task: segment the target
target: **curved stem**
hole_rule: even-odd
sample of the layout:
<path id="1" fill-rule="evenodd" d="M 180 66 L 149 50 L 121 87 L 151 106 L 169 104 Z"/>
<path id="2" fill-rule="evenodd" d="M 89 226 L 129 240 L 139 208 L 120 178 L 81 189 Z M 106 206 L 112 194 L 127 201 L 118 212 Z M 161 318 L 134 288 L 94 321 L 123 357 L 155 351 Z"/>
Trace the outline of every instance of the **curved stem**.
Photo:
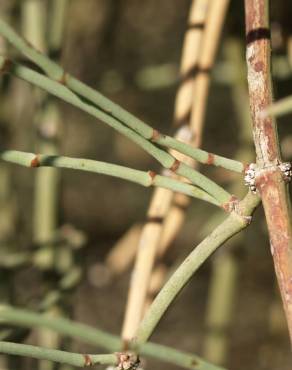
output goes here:
<path id="1" fill-rule="evenodd" d="M 47 328 L 52 330 L 60 334 L 81 340 L 84 342 L 101 347 L 109 351 L 115 352 L 121 350 L 123 344 L 119 337 L 105 332 L 99 329 L 95 328 L 79 323 L 73 322 L 67 319 L 61 318 L 51 318 L 44 314 L 35 313 L 26 310 L 18 309 L 8 306 L 0 306 L 0 322 L 3 323 L 16 325 L 30 328 L 34 327 Z M 145 343 L 141 349 L 140 354 L 154 358 L 186 368 L 196 370 L 224 370 L 224 369 L 206 362 L 198 356 L 184 352 L 168 347 L 154 343 Z"/>
<path id="2" fill-rule="evenodd" d="M 246 197 L 239 203 L 238 213 L 232 212 L 227 219 L 222 223 L 206 238 L 195 248 L 174 273 L 162 289 L 148 310 L 138 329 L 137 335 L 135 341 L 138 348 L 148 340 L 160 320 L 170 305 L 195 272 L 212 253 L 230 238 L 248 225 L 250 221 L 249 218 L 257 205 L 259 204 L 260 200 L 257 196 L 248 193 Z"/>

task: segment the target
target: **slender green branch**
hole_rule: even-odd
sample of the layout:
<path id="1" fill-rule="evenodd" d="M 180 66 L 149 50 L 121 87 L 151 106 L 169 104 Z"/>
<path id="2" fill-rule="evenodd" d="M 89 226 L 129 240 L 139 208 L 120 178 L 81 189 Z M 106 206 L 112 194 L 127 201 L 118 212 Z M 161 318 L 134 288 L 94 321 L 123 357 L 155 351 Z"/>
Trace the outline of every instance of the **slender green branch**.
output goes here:
<path id="1" fill-rule="evenodd" d="M 93 328 L 83 324 L 74 322 L 63 318 L 51 318 L 45 315 L 32 312 L 26 310 L 18 309 L 8 306 L 0 306 L 0 322 L 29 328 L 36 327 L 50 329 L 60 334 L 81 340 L 87 343 L 101 347 L 108 351 L 115 352 L 120 351 L 123 346 L 123 344 L 119 337 L 107 333 L 99 329 Z M 142 355 L 154 358 L 186 368 L 196 370 L 224 370 L 224 369 L 206 362 L 199 357 L 185 352 L 179 351 L 169 347 L 153 343 L 145 343 L 142 347 L 140 351 Z"/>
<path id="2" fill-rule="evenodd" d="M 47 76 L 65 85 L 71 90 L 94 104 L 106 114 L 116 119 L 133 130 L 146 139 L 155 141 L 156 143 L 176 150 L 204 164 L 213 164 L 231 170 L 238 172 L 242 172 L 243 168 L 243 164 L 237 161 L 231 160 L 218 155 L 213 161 L 213 154 L 200 149 L 194 148 L 175 139 L 164 135 L 156 135 L 156 131 L 150 126 L 124 109 L 107 98 L 97 91 L 88 86 L 64 71 L 64 69 L 60 66 L 35 49 L 15 32 L 10 26 L 0 19 L 0 34 L 8 40 L 11 44 L 43 70 Z"/>
<path id="3" fill-rule="evenodd" d="M 160 292 L 148 310 L 137 331 L 136 344 L 138 348 L 148 340 L 161 318 L 175 298 L 197 270 L 209 256 L 227 240 L 247 226 L 250 221 L 250 216 L 260 201 L 259 197 L 248 193 L 246 197 L 238 204 L 237 212 L 232 212 L 225 221 L 218 226 L 214 231 L 197 246 L 178 268 Z"/>
<path id="4" fill-rule="evenodd" d="M 117 354 L 101 354 L 97 355 L 87 354 L 80 354 L 45 348 L 41 347 L 23 344 L 19 344 L 10 342 L 6 342 L 0 341 L 0 353 L 8 354 L 13 355 L 24 356 L 37 359 L 48 360 L 60 363 L 78 367 L 92 366 L 97 365 L 117 365 L 118 361 L 118 357 Z"/>
<path id="5" fill-rule="evenodd" d="M 163 134 L 158 134 L 157 137 L 151 140 L 161 145 L 175 150 L 198 161 L 199 162 L 205 164 L 218 166 L 236 172 L 240 173 L 244 172 L 245 167 L 243 163 L 239 161 L 223 157 L 206 151 L 198 148 L 194 148 L 189 145 L 174 138 Z"/>
<path id="6" fill-rule="evenodd" d="M 264 117 L 265 116 L 270 115 L 275 117 L 279 117 L 292 112 L 292 96 L 288 96 L 284 98 L 275 102 L 269 106 L 262 112 Z"/>
<path id="7" fill-rule="evenodd" d="M 37 167 L 47 167 L 66 168 L 97 173 L 116 177 L 136 183 L 146 187 L 155 186 L 165 188 L 207 201 L 218 206 L 219 204 L 216 200 L 207 193 L 200 189 L 194 186 L 166 176 L 162 176 L 157 174 L 152 171 L 142 171 L 118 165 L 87 159 L 73 158 L 62 156 L 29 153 L 18 151 L 8 150 L 6 151 L 0 152 L 0 158 L 5 161 L 28 167 L 36 168 Z"/>
<path id="8" fill-rule="evenodd" d="M 13 64 L 11 61 L 0 56 L 0 70 L 13 73 L 18 77 L 39 87 L 73 105 L 95 117 L 105 122 L 110 126 L 133 141 L 140 146 L 162 164 L 166 168 L 170 169 L 177 174 L 187 178 L 189 180 L 194 184 L 202 188 L 211 195 L 223 205 L 231 200 L 231 195 L 220 186 L 189 166 L 176 160 L 173 156 L 163 150 L 160 149 L 134 131 L 126 127 L 114 118 L 108 115 L 91 104 L 85 101 L 66 87 L 42 75 L 27 68 Z"/>

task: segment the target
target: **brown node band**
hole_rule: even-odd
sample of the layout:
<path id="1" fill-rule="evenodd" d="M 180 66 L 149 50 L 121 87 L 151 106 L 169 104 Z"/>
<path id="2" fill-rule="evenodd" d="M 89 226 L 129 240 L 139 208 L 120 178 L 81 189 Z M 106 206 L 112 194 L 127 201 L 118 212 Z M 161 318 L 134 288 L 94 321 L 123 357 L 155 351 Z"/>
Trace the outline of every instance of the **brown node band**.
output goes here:
<path id="1" fill-rule="evenodd" d="M 157 174 L 153 171 L 148 171 L 149 176 L 151 177 L 151 181 L 153 181 Z"/>
<path id="2" fill-rule="evenodd" d="M 210 74 L 212 70 L 212 66 L 204 66 L 194 65 L 191 67 L 180 77 L 179 82 L 180 85 L 184 84 L 187 81 L 191 79 L 192 79 L 199 74 Z"/>
<path id="3" fill-rule="evenodd" d="M 30 164 L 30 167 L 34 167 L 33 168 L 41 166 L 40 165 L 39 157 L 37 154 L 32 160 Z"/>
<path id="4" fill-rule="evenodd" d="M 64 71 L 59 81 L 57 81 L 61 84 L 66 86 L 67 82 L 67 73 Z"/>
<path id="5" fill-rule="evenodd" d="M 151 223 L 162 224 L 164 220 L 164 218 L 159 216 L 150 216 L 146 218 L 145 222 L 147 223 Z"/>
<path id="6" fill-rule="evenodd" d="M 236 205 L 237 205 L 239 201 L 237 197 L 234 195 L 232 195 L 229 200 L 229 201 L 223 204 L 222 207 L 225 211 L 230 213 L 231 212 L 235 210 L 236 209 Z"/>
<path id="7" fill-rule="evenodd" d="M 214 164 L 215 156 L 214 154 L 210 153 L 208 153 L 208 157 L 206 163 L 206 164 L 210 165 Z"/>
<path id="8" fill-rule="evenodd" d="M 2 66 L 0 71 L 2 74 L 9 73 L 11 69 L 13 64 L 12 60 L 8 59 L 10 58 L 5 58 L 5 59 Z"/>
<path id="9" fill-rule="evenodd" d="M 202 30 L 205 28 L 205 23 L 203 22 L 197 22 L 195 23 L 191 23 L 187 24 L 187 28 L 185 29 L 189 30 L 193 29 Z"/>
<path id="10" fill-rule="evenodd" d="M 155 129 L 153 129 L 153 131 L 151 139 L 152 141 L 156 141 L 160 136 L 161 135 L 159 131 Z"/>
<path id="11" fill-rule="evenodd" d="M 83 355 L 84 359 L 84 366 L 87 367 L 93 366 L 93 362 L 91 356 L 87 354 L 85 354 Z"/>
<path id="12" fill-rule="evenodd" d="M 269 28 L 264 28 L 264 27 L 262 28 L 257 28 L 252 30 L 248 32 L 246 36 L 246 40 L 247 44 L 260 40 L 270 40 L 271 38 L 271 32 Z"/>
<path id="13" fill-rule="evenodd" d="M 171 171 L 176 172 L 179 167 L 179 166 L 181 162 L 179 160 L 175 159 L 175 160 L 171 167 L 170 168 Z"/>

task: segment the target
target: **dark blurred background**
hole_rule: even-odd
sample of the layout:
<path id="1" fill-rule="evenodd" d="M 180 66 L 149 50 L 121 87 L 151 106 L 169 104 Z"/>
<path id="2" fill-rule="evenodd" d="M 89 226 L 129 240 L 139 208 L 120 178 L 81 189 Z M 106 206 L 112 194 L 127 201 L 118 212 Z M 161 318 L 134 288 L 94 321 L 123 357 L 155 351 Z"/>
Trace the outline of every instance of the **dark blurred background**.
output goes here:
<path id="1" fill-rule="evenodd" d="M 49 240 L 43 240 L 36 230 L 38 223 L 42 224 L 42 209 L 47 205 L 36 198 L 36 171 L 0 163 L 0 242 L 2 261 L 0 265 L 0 293 L 2 302 L 36 310 L 41 308 L 119 334 L 121 330 L 132 264 L 119 274 L 112 271 L 106 260 L 119 239 L 135 224 L 143 223 L 152 191 L 114 178 L 68 170 L 59 171 L 53 181 L 57 194 L 55 226 Z M 62 46 L 43 48 L 68 71 L 164 133 L 174 134 L 175 130 L 172 124 L 174 101 L 179 79 L 179 68 L 182 44 L 187 22 L 190 1 L 148 0 L 70 0 L 67 5 Z M 224 247 L 201 268 L 168 311 L 153 336 L 154 341 L 204 356 L 206 352 L 205 342 L 209 334 L 215 336 L 216 350 L 223 351 L 223 364 L 231 370 L 253 369 L 262 370 L 271 369 L 290 370 L 292 361 L 287 330 L 274 277 L 274 272 L 262 207 L 256 211 L 253 224 L 244 232 L 244 236 L 228 243 L 229 257 L 232 271 L 233 297 L 226 324 L 223 328 L 210 327 L 206 322 L 208 299 L 214 267 L 226 253 Z M 64 155 L 102 160 L 140 169 L 160 171 L 158 164 L 138 147 L 103 124 L 82 112 L 56 99 L 46 97 L 24 82 L 6 77 L 1 83 L 0 120 L 0 147 L 35 152 L 46 145 Z M 235 73 L 245 77 L 244 66 L 234 64 L 229 48 L 231 41 L 239 47 L 242 64 L 244 60 L 244 18 L 243 1 L 231 0 L 213 74 L 202 147 L 213 152 L 229 157 L 238 156 L 240 129 L 238 106 L 235 101 Z M 273 77 L 276 100 L 292 93 L 292 3 L 282 0 L 272 2 Z M 194 200 L 188 210 L 185 224 L 163 261 L 170 272 L 225 215 L 208 204 Z M 24 34 L 25 1 L 0 0 L 0 12 L 20 33 Z M 292 161 L 292 128 L 289 116 L 279 120 L 279 133 L 284 160 Z M 30 360 L 6 359 L 2 357 L 1 369 L 47 369 L 49 365 Z M 201 170 L 226 187 L 243 180 L 240 176 L 231 176 L 227 171 L 202 167 Z M 32 331 L 24 335 L 28 343 L 49 344 L 54 339 L 44 331 L 42 335 Z M 60 347 L 74 351 L 93 351 L 97 349 L 79 343 L 57 339 Z M 51 1 L 38 1 L 46 5 L 44 39 L 49 40 Z M 44 118 L 43 112 L 48 106 L 57 111 L 57 126 Z M 149 359 L 147 369 L 178 369 Z M 14 50 L 2 43 L 6 53 L 15 54 Z M 249 143 L 249 157 L 254 158 L 254 147 Z M 40 120 L 48 122 L 39 126 Z M 41 183 L 46 187 L 46 179 Z"/>

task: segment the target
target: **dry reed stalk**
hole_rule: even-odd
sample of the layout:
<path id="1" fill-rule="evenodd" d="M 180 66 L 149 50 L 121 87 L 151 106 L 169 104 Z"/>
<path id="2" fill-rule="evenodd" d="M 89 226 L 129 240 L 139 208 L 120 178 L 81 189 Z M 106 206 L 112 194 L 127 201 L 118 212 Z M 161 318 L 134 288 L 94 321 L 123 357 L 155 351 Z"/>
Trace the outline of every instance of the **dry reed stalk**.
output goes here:
<path id="1" fill-rule="evenodd" d="M 248 81 L 251 111 L 253 122 L 253 134 L 257 157 L 256 180 L 256 187 L 261 196 L 266 218 L 269 234 L 272 254 L 285 312 L 291 341 L 292 341 L 292 235 L 291 206 L 284 175 L 280 166 L 282 162 L 278 140 L 275 120 L 270 116 L 265 115 L 261 112 L 271 104 L 273 99 L 270 66 L 270 38 L 269 15 L 268 9 L 270 1 L 264 0 L 245 0 L 246 31 L 247 47 L 246 55 L 248 70 Z"/>
<path id="2" fill-rule="evenodd" d="M 109 269 L 112 274 L 117 275 L 121 274 L 126 271 L 129 266 L 132 262 L 134 260 L 142 229 L 142 225 L 136 224 L 128 230 L 116 243 L 107 256 L 105 262 L 106 267 Z"/>
<path id="3" fill-rule="evenodd" d="M 148 212 L 148 219 L 145 224 L 142 232 L 128 295 L 128 299 L 122 332 L 122 336 L 125 342 L 129 341 L 134 337 L 143 314 L 152 269 L 159 244 L 163 227 L 163 221 L 169 210 L 173 197 L 174 193 L 170 191 L 162 189 L 158 189 L 154 192 Z M 182 74 L 185 75 L 192 72 L 198 61 L 202 35 L 202 29 L 206 18 L 208 3 L 209 0 L 193 0 L 191 5 L 189 17 L 189 26 L 185 37 L 181 67 Z M 193 90 L 193 86 L 191 76 L 179 89 L 176 102 L 174 120 L 181 120 L 185 115 L 190 113 L 191 109 Z M 177 137 L 181 135 L 180 139 L 184 140 L 185 131 L 179 130 Z"/>
<path id="4" fill-rule="evenodd" d="M 202 136 L 202 128 L 205 115 L 210 79 L 210 75 L 215 58 L 217 48 L 229 0 L 224 0 L 220 1 L 211 1 L 206 21 L 206 25 L 199 57 L 193 84 L 194 88 L 190 120 L 190 128 L 192 135 L 192 139 L 190 143 L 195 147 L 200 147 Z M 190 201 L 188 197 L 186 197 L 181 194 L 175 194 L 173 205 L 166 218 L 160 245 L 159 255 L 162 255 L 178 233 L 184 221 L 185 211 Z M 193 161 L 193 166 L 197 166 L 197 163 Z M 210 156 L 210 161 L 213 159 Z"/>
<path id="5" fill-rule="evenodd" d="M 210 2 L 202 44 L 200 50 L 201 54 L 198 57 L 198 64 L 192 68 L 195 73 L 193 83 L 192 106 L 194 107 L 189 110 L 190 130 L 192 137 L 190 143 L 195 147 L 201 147 L 202 131 L 206 108 L 210 79 L 210 75 L 214 61 L 219 39 L 229 0 L 224 0 L 219 2 Z M 176 192 L 170 210 L 166 217 L 157 254 L 161 259 L 175 238 L 182 226 L 185 218 L 185 212 L 190 202 L 190 198 Z M 189 159 L 188 164 L 196 168 L 198 163 Z M 190 75 L 190 71 L 185 73 L 184 81 L 186 77 Z M 184 122 L 177 119 L 176 122 Z"/>

